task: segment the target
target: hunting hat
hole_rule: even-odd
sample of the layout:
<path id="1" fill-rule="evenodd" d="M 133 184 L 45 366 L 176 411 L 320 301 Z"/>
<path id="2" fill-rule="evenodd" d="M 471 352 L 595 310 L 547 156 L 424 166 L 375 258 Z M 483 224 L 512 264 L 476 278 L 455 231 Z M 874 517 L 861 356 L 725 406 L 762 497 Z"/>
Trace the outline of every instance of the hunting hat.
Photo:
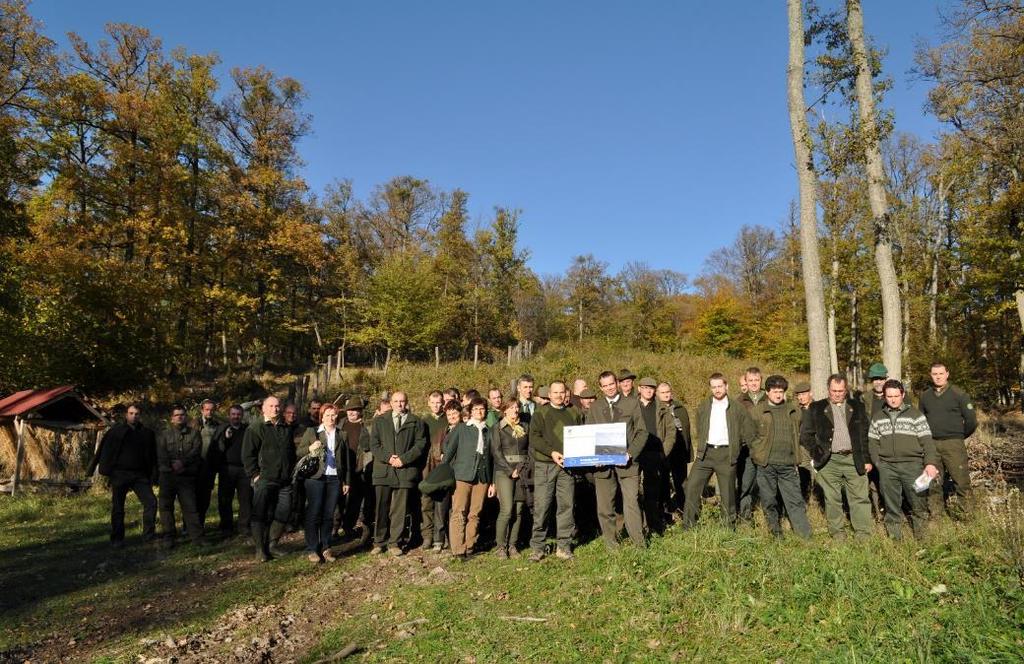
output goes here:
<path id="1" fill-rule="evenodd" d="M 798 394 L 811 391 L 811 387 L 809 383 L 805 381 L 796 384 L 794 388 L 794 394 Z"/>
<path id="2" fill-rule="evenodd" d="M 888 377 L 888 371 L 884 364 L 877 362 L 869 367 L 867 375 L 868 379 L 882 378 L 883 379 Z"/>
<path id="3" fill-rule="evenodd" d="M 343 409 L 347 411 L 351 410 L 355 410 L 362 411 L 365 407 L 364 401 L 362 398 L 353 396 L 348 399 L 345 403 Z"/>
<path id="4" fill-rule="evenodd" d="M 580 399 L 596 399 L 596 393 L 591 388 L 585 389 L 578 395 Z"/>
<path id="5" fill-rule="evenodd" d="M 616 380 L 620 381 L 628 379 L 636 379 L 637 375 L 628 369 L 624 368 L 620 370 Z"/>
<path id="6" fill-rule="evenodd" d="M 549 399 L 549 389 L 546 385 L 540 387 L 538 391 L 538 397 L 545 399 Z"/>
<path id="7" fill-rule="evenodd" d="M 654 378 L 648 376 L 640 379 L 639 386 L 649 387 L 656 388 L 658 384 Z"/>

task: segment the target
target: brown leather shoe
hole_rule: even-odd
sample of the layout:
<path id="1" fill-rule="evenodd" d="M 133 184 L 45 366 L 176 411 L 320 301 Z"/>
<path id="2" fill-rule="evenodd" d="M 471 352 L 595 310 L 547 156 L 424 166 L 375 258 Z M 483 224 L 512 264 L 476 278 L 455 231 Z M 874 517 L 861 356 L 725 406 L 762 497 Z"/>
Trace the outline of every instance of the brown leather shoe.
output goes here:
<path id="1" fill-rule="evenodd" d="M 324 549 L 322 552 L 323 559 L 327 562 L 335 562 L 336 558 L 329 549 Z"/>

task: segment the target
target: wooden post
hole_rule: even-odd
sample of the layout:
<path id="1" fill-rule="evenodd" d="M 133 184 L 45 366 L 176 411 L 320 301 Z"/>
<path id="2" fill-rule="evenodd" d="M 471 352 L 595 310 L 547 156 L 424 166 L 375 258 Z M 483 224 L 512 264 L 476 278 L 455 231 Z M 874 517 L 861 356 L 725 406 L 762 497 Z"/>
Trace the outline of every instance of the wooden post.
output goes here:
<path id="1" fill-rule="evenodd" d="M 439 347 L 435 345 L 435 369 L 439 368 L 440 360 Z"/>
<path id="2" fill-rule="evenodd" d="M 512 349 L 514 348 L 510 345 L 506 348 L 508 349 L 507 356 L 507 366 L 511 366 L 512 360 Z"/>
<path id="3" fill-rule="evenodd" d="M 476 369 L 478 365 L 479 355 L 479 344 L 477 343 L 475 344 L 474 345 L 474 369 Z"/>
<path id="4" fill-rule="evenodd" d="M 343 366 L 343 351 L 339 348 L 336 358 L 335 365 L 337 375 L 337 379 L 340 384 L 342 377 L 341 370 Z"/>
<path id="5" fill-rule="evenodd" d="M 24 455 L 24 439 L 25 423 L 23 419 L 16 416 L 14 421 L 17 437 L 16 455 L 14 473 L 12 479 L 12 484 L 11 495 L 14 496 L 19 488 L 21 467 Z"/>
<path id="6" fill-rule="evenodd" d="M 105 429 L 97 429 L 95 438 L 94 451 L 94 457 L 98 454 L 100 446 Z M 99 474 L 98 462 L 96 468 L 92 476 L 95 477 Z"/>
<path id="7" fill-rule="evenodd" d="M 343 370 L 346 365 L 345 350 L 346 352 L 346 344 L 344 341 L 340 350 L 340 366 Z"/>
<path id="8" fill-rule="evenodd" d="M 327 359 L 326 368 L 327 376 L 327 380 L 324 382 L 329 385 L 332 375 L 332 367 L 333 355 L 328 354 Z"/>
<path id="9" fill-rule="evenodd" d="M 288 388 L 287 401 L 294 402 L 296 398 L 297 386 L 299 381 L 297 377 L 296 379 Z"/>
<path id="10" fill-rule="evenodd" d="M 386 375 L 389 367 L 391 355 L 391 350 L 389 346 L 387 349 L 385 361 L 384 365 L 383 370 L 384 375 Z"/>
<path id="11" fill-rule="evenodd" d="M 221 338 L 222 344 L 222 354 L 223 364 L 226 368 L 228 365 L 228 354 L 227 345 L 226 332 L 222 330 Z"/>

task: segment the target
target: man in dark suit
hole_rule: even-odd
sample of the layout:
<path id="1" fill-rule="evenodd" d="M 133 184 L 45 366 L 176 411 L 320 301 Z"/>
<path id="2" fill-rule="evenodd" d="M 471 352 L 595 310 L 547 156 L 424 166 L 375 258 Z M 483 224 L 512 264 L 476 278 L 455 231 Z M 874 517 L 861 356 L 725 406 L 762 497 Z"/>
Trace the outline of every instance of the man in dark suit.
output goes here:
<path id="1" fill-rule="evenodd" d="M 420 418 L 408 412 L 408 404 L 405 392 L 393 392 L 390 401 L 391 411 L 375 418 L 370 431 L 370 448 L 374 460 L 372 479 L 376 501 L 376 525 L 373 553 L 382 553 L 388 548 L 395 557 L 405 553 L 399 546 L 399 540 L 404 528 L 410 492 L 418 482 L 427 444 L 427 426 Z"/>
<path id="2" fill-rule="evenodd" d="M 828 378 L 828 398 L 815 401 L 803 416 L 801 427 L 801 444 L 810 454 L 825 500 L 825 510 L 830 534 L 837 540 L 845 539 L 845 517 L 843 509 L 843 491 L 845 490 L 850 513 L 850 521 L 856 537 L 865 538 L 871 535 L 873 528 L 867 473 L 872 470 L 867 437 L 869 422 L 863 402 L 850 398 L 845 375 L 834 374 Z"/>

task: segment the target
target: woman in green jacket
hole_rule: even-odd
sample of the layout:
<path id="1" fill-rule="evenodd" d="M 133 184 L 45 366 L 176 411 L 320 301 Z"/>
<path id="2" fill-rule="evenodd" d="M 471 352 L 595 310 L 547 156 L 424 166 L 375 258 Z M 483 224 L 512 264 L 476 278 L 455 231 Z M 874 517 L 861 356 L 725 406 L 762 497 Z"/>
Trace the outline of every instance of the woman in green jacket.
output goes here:
<path id="1" fill-rule="evenodd" d="M 484 399 L 477 397 L 470 404 L 470 420 L 459 425 L 450 432 L 444 444 L 444 462 L 450 464 L 456 481 L 452 502 L 449 534 L 453 555 L 460 559 L 465 559 L 476 543 L 480 516 L 485 497 L 494 497 L 495 490 L 491 482 L 491 457 L 485 420 L 487 407 Z"/>

